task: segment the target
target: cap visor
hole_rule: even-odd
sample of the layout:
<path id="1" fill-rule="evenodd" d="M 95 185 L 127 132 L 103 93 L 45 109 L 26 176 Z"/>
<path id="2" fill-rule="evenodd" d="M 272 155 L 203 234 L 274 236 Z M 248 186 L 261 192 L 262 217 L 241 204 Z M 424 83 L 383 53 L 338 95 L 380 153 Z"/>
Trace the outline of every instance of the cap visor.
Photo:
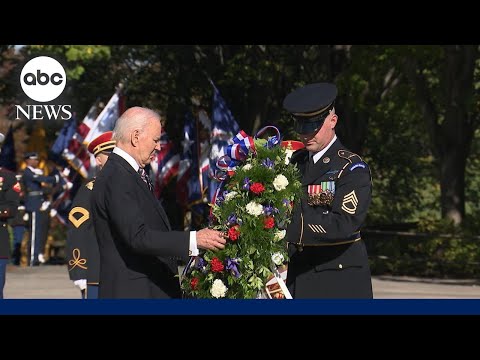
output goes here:
<path id="1" fill-rule="evenodd" d="M 319 130 L 323 124 L 324 120 L 311 122 L 301 121 L 296 120 L 295 123 L 295 131 L 300 134 L 309 134 L 315 132 Z"/>

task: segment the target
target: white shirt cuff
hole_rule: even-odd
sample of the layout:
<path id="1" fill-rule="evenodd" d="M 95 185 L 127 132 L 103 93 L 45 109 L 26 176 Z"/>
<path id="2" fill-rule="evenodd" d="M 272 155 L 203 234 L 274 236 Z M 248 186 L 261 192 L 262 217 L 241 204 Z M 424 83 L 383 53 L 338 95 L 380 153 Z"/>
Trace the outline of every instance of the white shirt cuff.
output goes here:
<path id="1" fill-rule="evenodd" d="M 197 249 L 196 231 L 190 231 L 189 253 L 189 256 L 198 256 L 199 252 L 198 247 Z"/>

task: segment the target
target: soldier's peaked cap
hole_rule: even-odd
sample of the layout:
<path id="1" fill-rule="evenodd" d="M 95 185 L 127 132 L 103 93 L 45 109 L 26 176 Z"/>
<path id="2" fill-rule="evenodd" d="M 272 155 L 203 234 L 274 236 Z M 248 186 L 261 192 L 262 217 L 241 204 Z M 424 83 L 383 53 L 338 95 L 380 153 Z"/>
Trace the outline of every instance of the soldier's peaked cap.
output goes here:
<path id="1" fill-rule="evenodd" d="M 295 121 L 295 131 L 302 134 L 310 133 L 320 128 L 333 107 L 337 94 L 337 87 L 331 83 L 321 82 L 323 83 L 315 83 L 304 86 L 295 90 L 286 96 L 283 103 L 284 109 L 291 113 Z"/>
<path id="2" fill-rule="evenodd" d="M 112 139 L 113 132 L 111 130 L 100 135 L 91 141 L 88 146 L 88 151 L 96 156 L 97 155 L 101 152 L 104 151 L 112 151 L 116 144 L 116 141 Z"/>
<path id="3" fill-rule="evenodd" d="M 37 152 L 26 152 L 24 155 L 24 159 L 26 160 L 28 159 L 37 160 L 39 159 L 38 154 Z"/>

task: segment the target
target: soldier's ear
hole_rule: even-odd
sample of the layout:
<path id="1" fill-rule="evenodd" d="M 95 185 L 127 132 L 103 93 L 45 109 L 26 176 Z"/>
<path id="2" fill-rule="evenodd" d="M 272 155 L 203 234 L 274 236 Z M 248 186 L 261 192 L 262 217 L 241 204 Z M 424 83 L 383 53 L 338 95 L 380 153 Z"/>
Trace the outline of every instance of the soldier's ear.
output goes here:
<path id="1" fill-rule="evenodd" d="M 335 114 L 332 114 L 330 120 L 329 119 L 329 124 L 331 129 L 334 129 L 337 123 L 338 118 L 337 114 L 333 113 Z"/>

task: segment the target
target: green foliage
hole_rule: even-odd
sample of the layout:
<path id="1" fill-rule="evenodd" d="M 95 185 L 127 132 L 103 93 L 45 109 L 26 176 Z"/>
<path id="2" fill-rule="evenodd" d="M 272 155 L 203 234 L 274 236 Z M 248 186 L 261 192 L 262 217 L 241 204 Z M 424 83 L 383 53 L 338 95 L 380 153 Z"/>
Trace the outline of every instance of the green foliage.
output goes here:
<path id="1" fill-rule="evenodd" d="M 300 174 L 296 166 L 286 162 L 287 150 L 279 146 L 268 148 L 264 146 L 264 141 L 255 140 L 256 152 L 251 151 L 245 161 L 232 172 L 223 191 L 217 198 L 212 210 L 214 219 L 213 228 L 227 233 L 229 238 L 225 249 L 214 252 L 209 250 L 197 257 L 182 281 L 182 289 L 187 295 L 197 298 L 255 298 L 272 275 L 272 268 L 288 260 L 285 244 L 282 240 L 285 235 L 285 230 L 290 221 L 294 201 L 301 196 Z M 231 269 L 232 263 L 236 269 Z"/>
<path id="2" fill-rule="evenodd" d="M 66 45 L 62 46 L 48 45 L 31 45 L 26 48 L 28 54 L 33 57 L 43 55 L 52 56 L 58 59 L 65 59 L 66 63 L 66 70 L 67 78 L 71 80 L 78 80 L 85 73 L 87 64 L 96 61 L 108 61 L 110 58 L 110 46 L 88 45 Z"/>
<path id="3" fill-rule="evenodd" d="M 432 220 L 423 218 L 411 233 L 396 233 L 388 234 L 368 233 L 364 234 L 371 260 L 372 274 L 386 274 L 420 276 L 444 278 L 463 278 L 478 277 L 480 273 L 480 253 L 478 231 L 478 225 L 466 224 L 461 228 L 457 227 L 451 222 L 443 220 Z"/>

